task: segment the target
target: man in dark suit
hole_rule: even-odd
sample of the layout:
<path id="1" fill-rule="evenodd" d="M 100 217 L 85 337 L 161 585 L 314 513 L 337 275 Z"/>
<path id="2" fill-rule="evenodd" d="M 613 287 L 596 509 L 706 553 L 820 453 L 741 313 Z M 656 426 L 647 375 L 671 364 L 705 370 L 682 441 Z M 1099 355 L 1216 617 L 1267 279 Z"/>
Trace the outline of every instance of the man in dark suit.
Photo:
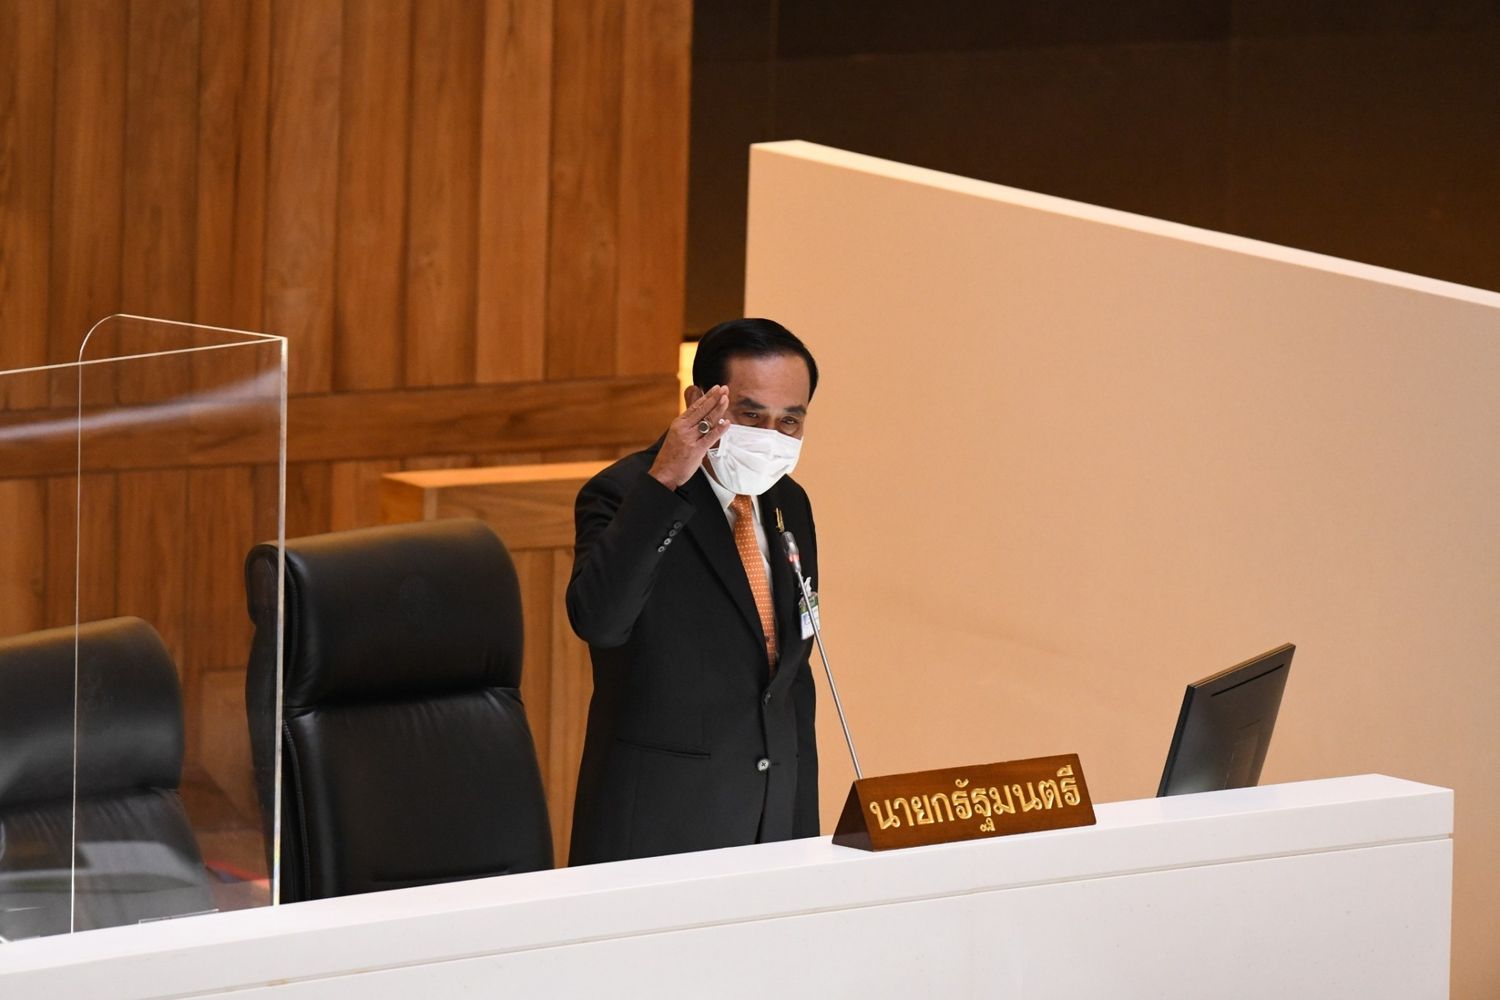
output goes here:
<path id="1" fill-rule="evenodd" d="M 590 645 L 594 684 L 573 823 L 570 864 L 583 864 L 814 836 L 819 832 L 813 684 L 808 658 L 812 637 L 781 531 L 792 531 L 810 587 L 816 584 L 816 544 L 811 509 L 804 490 L 783 473 L 795 462 L 817 378 L 816 363 L 801 341 L 772 320 L 744 319 L 719 325 L 700 340 L 685 410 L 653 446 L 617 462 L 587 483 L 577 496 L 575 564 L 566 597 L 572 628 Z"/>

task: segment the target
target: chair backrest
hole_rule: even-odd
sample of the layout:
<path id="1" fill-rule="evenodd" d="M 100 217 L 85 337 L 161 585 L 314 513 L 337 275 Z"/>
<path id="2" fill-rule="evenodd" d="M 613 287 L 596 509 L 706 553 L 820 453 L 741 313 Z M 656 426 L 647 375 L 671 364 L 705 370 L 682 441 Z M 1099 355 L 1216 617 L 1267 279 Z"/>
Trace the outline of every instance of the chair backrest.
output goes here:
<path id="1" fill-rule="evenodd" d="M 171 656 L 152 626 L 138 618 L 118 618 L 0 639 L 0 936 L 14 938 L 118 925 L 209 910 L 214 905 L 202 859 L 178 794 L 184 743 L 180 686 Z"/>
<path id="2" fill-rule="evenodd" d="M 495 533 L 479 520 L 447 520 L 356 530 L 290 540 L 286 543 L 281 743 L 282 767 L 281 901 L 285 902 L 549 868 L 552 863 L 551 837 L 535 749 L 519 694 L 523 632 L 518 581 L 510 557 Z M 277 550 L 262 544 L 247 559 L 247 590 L 255 632 L 246 684 L 252 746 L 263 813 L 271 823 L 276 672 L 274 640 Z"/>

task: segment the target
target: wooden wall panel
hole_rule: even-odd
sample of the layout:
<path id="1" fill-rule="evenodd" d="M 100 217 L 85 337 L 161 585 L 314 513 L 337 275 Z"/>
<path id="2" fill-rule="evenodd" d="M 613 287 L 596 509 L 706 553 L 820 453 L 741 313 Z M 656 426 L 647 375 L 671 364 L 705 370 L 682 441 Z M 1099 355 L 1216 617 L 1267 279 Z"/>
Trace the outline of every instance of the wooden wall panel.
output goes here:
<path id="1" fill-rule="evenodd" d="M 332 514 L 331 491 L 332 481 L 330 463 L 325 462 L 288 463 L 286 479 L 285 516 L 285 537 L 292 538 L 322 533 L 330 531 Z"/>
<path id="2" fill-rule="evenodd" d="M 493 382 L 541 379 L 544 375 L 547 291 L 552 95 L 553 3 L 549 0 L 487 0 L 482 105 L 479 210 L 478 289 L 476 323 L 476 382 Z"/>
<path id="3" fill-rule="evenodd" d="M 190 676 L 183 674 L 185 661 L 187 577 L 182 566 L 182 533 L 188 521 L 186 472 L 179 470 L 130 472 L 119 476 L 115 493 L 116 543 L 113 550 L 80 552 L 80 586 L 95 586 L 87 581 L 113 577 L 117 593 L 116 614 L 138 616 L 152 624 L 163 639 L 184 681 L 187 746 L 196 747 L 197 719 L 191 709 L 194 691 Z M 96 507 L 88 494 L 81 505 L 86 518 Z"/>
<path id="4" fill-rule="evenodd" d="M 47 601 L 44 626 L 53 627 L 115 616 L 117 604 L 115 572 L 98 570 L 97 556 L 111 556 L 116 550 L 116 477 L 109 473 L 85 475 L 80 491 L 78 479 L 72 476 L 47 479 Z M 79 577 L 74 563 L 85 561 L 95 570 Z M 86 516 L 80 521 L 76 516 L 81 498 Z M 74 580 L 78 581 L 76 619 Z"/>
<path id="5" fill-rule="evenodd" d="M 661 375 L 403 391 L 329 394 L 299 397 L 290 408 L 288 429 L 293 459 L 324 460 L 460 455 L 506 451 L 565 453 L 579 449 L 613 450 L 652 441 L 676 414 L 675 377 Z M 144 421 L 123 421 L 94 428 L 89 436 L 90 466 L 93 470 L 266 463 L 274 460 L 275 441 L 260 426 L 250 426 L 231 409 L 203 413 L 195 424 L 167 428 Z M 15 430 L 32 427 L 26 446 L 6 456 L 6 476 L 59 475 L 75 468 L 74 407 L 9 413 L 7 419 Z M 105 365 L 88 368 L 91 383 Z"/>
<path id="6" fill-rule="evenodd" d="M 77 0 L 57 4 L 54 133 L 54 164 L 49 281 L 50 323 L 47 364 L 76 360 L 83 337 L 95 322 L 120 308 L 126 53 L 129 7 L 115 0 Z M 64 372 L 53 382 L 52 403 L 76 406 L 76 378 Z M 104 390 L 103 398 L 113 398 L 107 376 L 93 382 Z"/>
<path id="7" fill-rule="evenodd" d="M 392 470 L 612 458 L 652 441 L 677 411 L 676 352 L 681 326 L 691 0 L 0 0 L 0 368 L 73 361 L 83 336 L 99 319 L 123 310 L 287 336 L 291 386 L 285 528 L 289 538 L 374 523 L 380 517 L 378 478 Z M 254 837 L 246 777 L 243 743 L 232 734 L 249 634 L 241 571 L 247 548 L 276 534 L 277 469 L 266 437 L 208 417 L 170 429 L 148 421 L 120 421 L 91 431 L 84 502 L 83 618 L 138 613 L 162 632 L 183 674 L 193 817 L 217 816 L 205 849 Z M 73 620 L 76 370 L 0 382 L 0 430 L 23 445 L 0 450 L 0 523 L 7 527 L 6 558 L 0 561 L 0 635 Z M 223 352 L 145 365 L 89 368 L 85 401 L 93 412 L 227 385 L 235 355 Z M 553 815 L 564 853 L 580 725 L 554 699 L 559 676 L 568 697 L 579 696 L 580 660 L 571 672 L 529 670 L 526 691 L 549 788 L 567 800 Z M 550 598 L 559 568 L 551 551 L 519 556 L 536 580 L 527 602 L 533 654 L 556 647 L 568 633 Z"/>
<path id="8" fill-rule="evenodd" d="M 692 44 L 691 7 L 676 0 L 637 0 L 626 5 L 621 105 L 621 139 L 615 372 L 622 374 L 657 372 L 676 366 L 676 346 L 662 339 L 660 330 L 681 327 L 685 274 L 677 262 L 685 259 L 686 214 L 659 211 L 661 206 L 687 187 L 689 95 L 689 68 L 677 55 Z"/>
<path id="9" fill-rule="evenodd" d="M 483 50 L 483 8 L 474 0 L 424 0 L 415 9 L 413 23 L 410 231 L 407 259 L 405 382 L 411 386 L 449 385 L 474 382 L 479 116 Z"/>
<path id="10" fill-rule="evenodd" d="M 0 562 L 0 631 L 6 636 L 43 627 L 46 602 L 44 591 L 46 573 L 46 549 L 37 542 L 45 537 L 46 501 L 46 484 L 39 480 L 0 480 L 0 524 L 6 525 L 4 557 Z"/>
<path id="11" fill-rule="evenodd" d="M 48 275 L 44 265 L 49 253 L 49 216 L 51 201 L 54 26 L 53 7 L 24 0 L 0 0 L 0 165 L 0 204 L 7 208 L 0 216 L 0 370 L 36 365 L 47 358 Z M 46 384 L 40 379 L 0 379 L 0 409 L 38 406 L 47 404 Z"/>
<path id="12" fill-rule="evenodd" d="M 545 787 L 551 791 L 548 751 L 550 747 L 552 701 L 551 694 L 552 678 L 551 649 L 554 577 L 551 552 L 544 550 L 516 550 L 511 552 L 521 590 L 524 632 L 521 695 Z M 558 844 L 559 830 L 553 825 L 554 849 Z M 555 810 L 549 800 L 549 817 Z M 557 856 L 565 861 L 566 853 Z"/>
<path id="13" fill-rule="evenodd" d="M 547 378 L 611 374 L 614 368 L 615 310 L 620 173 L 620 105 L 622 61 L 623 5 L 612 0 L 570 0 L 555 6 L 551 237 L 549 253 Z"/>
<path id="14" fill-rule="evenodd" d="M 272 9 L 272 41 L 269 110 L 270 116 L 263 322 L 267 330 L 290 338 L 289 380 L 294 392 L 328 391 L 332 385 L 339 123 L 343 20 L 341 0 L 276 0 Z"/>
<path id="15" fill-rule="evenodd" d="M 546 782 L 555 844 L 560 859 L 565 859 L 570 837 L 578 775 L 587 726 L 587 710 L 592 694 L 592 669 L 587 646 L 573 633 L 567 617 L 565 602 L 566 583 L 572 573 L 573 553 L 569 547 L 553 552 L 552 664 Z"/>
<path id="16" fill-rule="evenodd" d="M 341 92 L 339 159 L 338 259 L 335 322 L 335 386 L 340 390 L 390 388 L 403 384 L 402 374 L 408 174 L 408 130 L 411 85 L 412 11 L 409 0 L 392 0 L 386 3 L 350 3 L 344 10 L 344 55 Z"/>
<path id="17" fill-rule="evenodd" d="M 121 309 L 138 315 L 186 318 L 194 314 L 193 281 L 195 263 L 199 37 L 197 0 L 131 0 L 128 30 L 121 264 Z M 124 402 L 167 399 L 186 392 L 192 385 L 192 365 L 187 363 L 119 365 L 119 398 Z M 101 357 L 91 343 L 89 356 Z M 132 343 L 126 350 L 140 350 Z"/>
<path id="18" fill-rule="evenodd" d="M 243 567 L 249 539 L 253 538 L 255 499 L 252 468 L 245 466 L 230 466 L 190 471 L 186 481 L 186 519 L 180 548 L 190 586 L 186 590 L 185 615 L 190 622 L 217 622 L 217 628 L 188 630 L 185 641 L 184 671 L 199 673 L 243 662 L 249 649 L 251 626 L 246 609 Z"/>
<path id="19" fill-rule="evenodd" d="M 195 317 L 199 322 L 250 330 L 261 329 L 264 256 L 271 0 L 202 0 L 199 22 L 201 42 L 199 75 L 195 297 Z"/>
<path id="20" fill-rule="evenodd" d="M 330 464 L 330 529 L 336 531 L 371 526 L 381 523 L 379 490 L 382 475 L 400 470 L 400 462 L 391 460 L 335 462 Z"/>

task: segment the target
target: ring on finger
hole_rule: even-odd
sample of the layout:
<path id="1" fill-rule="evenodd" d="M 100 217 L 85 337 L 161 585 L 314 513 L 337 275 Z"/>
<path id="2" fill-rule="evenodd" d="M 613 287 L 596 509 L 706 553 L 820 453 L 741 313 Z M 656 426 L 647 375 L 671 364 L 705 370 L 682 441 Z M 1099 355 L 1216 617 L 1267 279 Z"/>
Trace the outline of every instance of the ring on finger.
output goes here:
<path id="1" fill-rule="evenodd" d="M 697 427 L 700 436 L 706 436 L 712 429 L 712 424 L 707 420 L 705 419 L 698 422 Z"/>

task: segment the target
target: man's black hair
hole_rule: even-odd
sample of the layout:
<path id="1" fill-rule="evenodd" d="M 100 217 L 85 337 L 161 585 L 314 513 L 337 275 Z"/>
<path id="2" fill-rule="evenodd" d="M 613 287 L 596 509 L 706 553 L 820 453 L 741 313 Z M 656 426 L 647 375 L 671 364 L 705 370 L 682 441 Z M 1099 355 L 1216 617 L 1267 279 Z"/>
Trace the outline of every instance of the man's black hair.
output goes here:
<path id="1" fill-rule="evenodd" d="M 766 357 L 780 355 L 800 356 L 807 366 L 809 377 L 809 400 L 816 390 L 819 374 L 814 358 L 802 341 L 779 323 L 765 318 L 741 318 L 721 323 L 708 330 L 699 341 L 693 366 L 693 383 L 704 390 L 727 382 L 729 362 L 734 357 Z"/>

